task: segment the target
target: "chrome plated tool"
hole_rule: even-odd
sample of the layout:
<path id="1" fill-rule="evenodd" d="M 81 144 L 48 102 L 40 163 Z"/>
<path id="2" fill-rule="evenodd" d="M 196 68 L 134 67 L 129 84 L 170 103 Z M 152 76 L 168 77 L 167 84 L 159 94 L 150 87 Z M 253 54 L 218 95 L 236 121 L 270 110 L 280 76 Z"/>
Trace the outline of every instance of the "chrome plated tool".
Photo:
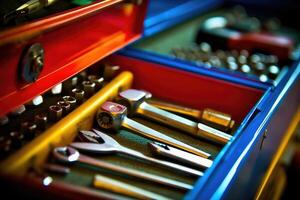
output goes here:
<path id="1" fill-rule="evenodd" d="M 232 120 L 231 115 L 211 109 L 207 108 L 203 110 L 200 110 L 186 107 L 172 103 L 170 103 L 163 101 L 154 99 L 150 99 L 146 98 L 147 103 L 151 105 L 161 109 L 167 111 L 177 114 L 183 115 L 189 117 L 207 124 L 212 126 L 218 129 L 223 131 L 227 131 L 231 130 L 234 126 L 235 122 L 236 121 Z M 149 95 L 149 93 L 146 94 Z"/>
<path id="2" fill-rule="evenodd" d="M 10 22 L 12 20 L 22 17 L 27 16 L 40 10 L 43 8 L 48 6 L 56 2 L 58 0 L 29 0 L 14 10 L 4 15 L 2 20 L 5 24 Z"/>
<path id="3" fill-rule="evenodd" d="M 100 127 L 104 129 L 111 129 L 116 131 L 122 127 L 129 130 L 133 131 L 138 134 L 148 138 L 174 146 L 181 149 L 195 154 L 201 156 L 208 158 L 210 154 L 193 147 L 175 139 L 171 137 L 165 135 L 157 131 L 139 123 L 127 117 L 127 109 L 125 106 L 115 103 L 107 101 L 101 107 L 98 111 L 96 117 L 97 122 Z"/>
<path id="4" fill-rule="evenodd" d="M 87 164 L 91 166 L 98 167 L 116 172 L 130 176 L 135 177 L 139 179 L 150 181 L 171 187 L 176 188 L 183 189 L 183 188 L 187 189 L 191 189 L 192 187 L 193 186 L 178 181 L 148 173 L 135 170 L 116 165 L 87 156 L 81 154 L 75 149 L 71 147 L 57 147 L 53 150 L 53 154 L 56 159 L 62 162 L 69 163 L 77 162 Z"/>
<path id="5" fill-rule="evenodd" d="M 223 132 L 208 126 L 202 123 L 198 123 L 166 111 L 152 106 L 145 101 L 146 95 L 144 91 L 132 89 L 128 89 L 120 93 L 119 96 L 118 102 L 126 106 L 128 109 L 130 115 L 140 115 L 147 118 L 154 120 L 166 125 L 171 126 L 178 129 L 186 132 L 194 136 L 196 136 L 211 140 L 211 141 L 223 144 L 225 144 L 230 140 L 232 136 L 227 134 Z"/>
<path id="6" fill-rule="evenodd" d="M 149 157 L 137 151 L 128 148 L 121 145 L 115 140 L 111 137 L 101 132 L 94 129 L 93 131 L 80 131 L 82 135 L 86 138 L 92 142 L 74 142 L 69 145 L 80 151 L 80 150 L 95 153 L 107 154 L 108 153 L 120 153 L 149 162 L 149 163 L 159 165 L 157 166 L 162 166 L 166 168 L 176 170 L 176 171 L 195 176 L 203 176 L 203 172 L 187 167 L 177 164 Z M 103 141 L 104 142 L 99 144 L 99 140 Z M 96 140 L 98 142 L 94 143 L 92 143 Z"/>
<path id="7" fill-rule="evenodd" d="M 111 178 L 101 175 L 98 174 L 94 176 L 93 185 L 94 187 L 107 190 L 121 194 L 133 197 L 139 199 L 152 200 L 150 199 L 161 200 L 168 200 L 169 198 L 163 196 L 149 191 L 143 189 L 138 187 L 133 186 L 118 180 L 115 180 Z"/>
<path id="8" fill-rule="evenodd" d="M 208 168 L 212 165 L 213 161 L 209 159 L 198 156 L 181 150 L 161 143 L 155 142 L 151 142 L 150 144 L 149 142 L 150 149 L 157 154 L 160 155 L 180 161 L 194 166 L 200 168 Z"/>

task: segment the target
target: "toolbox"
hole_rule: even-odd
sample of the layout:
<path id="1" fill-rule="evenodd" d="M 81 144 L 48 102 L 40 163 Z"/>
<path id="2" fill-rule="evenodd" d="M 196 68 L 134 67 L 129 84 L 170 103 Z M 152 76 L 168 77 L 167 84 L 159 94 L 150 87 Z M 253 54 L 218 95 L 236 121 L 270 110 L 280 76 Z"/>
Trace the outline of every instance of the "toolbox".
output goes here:
<path id="1" fill-rule="evenodd" d="M 72 7 L 62 11 L 11 27 L 4 27 L 0 33 L 1 74 L 0 83 L 4 87 L 0 94 L 1 144 L 7 135 L 20 131 L 25 137 L 17 148 L 6 152 L 0 163 L 2 183 L 9 189 L 19 190 L 40 199 L 42 195 L 53 198 L 81 199 L 85 198 L 100 199 L 126 199 L 130 197 L 119 194 L 117 186 L 114 192 L 110 191 L 116 186 L 110 186 L 101 175 L 97 183 L 96 173 L 135 187 L 144 189 L 144 193 L 150 192 L 157 195 L 155 199 L 166 197 L 172 199 L 218 199 L 222 198 L 231 199 L 260 197 L 277 162 L 299 121 L 300 115 L 299 104 L 300 100 L 299 65 L 298 58 L 283 69 L 277 78 L 271 81 L 262 82 L 256 77 L 213 67 L 198 66 L 194 63 L 157 53 L 148 52 L 143 49 L 143 43 L 169 31 L 174 33 L 174 25 L 192 20 L 203 13 L 223 5 L 221 1 L 118 1 L 96 1 L 90 4 Z M 189 135 L 184 132 L 142 117 L 128 115 L 130 119 L 211 154 L 212 165 L 206 169 L 200 169 L 204 174 L 200 177 L 183 174 L 161 168 L 151 164 L 115 154 L 101 155 L 80 151 L 80 155 L 84 155 L 141 172 L 153 174 L 192 186 L 192 189 L 184 190 L 117 174 L 79 164 L 63 165 L 63 175 L 45 172 L 45 167 L 53 158 L 52 153 L 55 148 L 71 144 L 82 130 L 99 129 L 126 147 L 152 157 L 167 161 L 171 160 L 155 156 L 150 151 L 148 145 L 153 140 L 134 134 L 135 130 L 121 128 L 117 131 L 102 129 L 109 125 L 99 123 L 99 113 L 106 101 L 115 101 L 120 94 L 130 88 L 140 90 L 145 94 L 151 93 L 154 98 L 203 111 L 208 108 L 230 115 L 235 122 L 234 129 L 226 134 L 232 134 L 231 139 L 224 145 L 217 144 Z M 43 124 L 35 118 L 48 111 L 47 117 L 52 121 Z M 113 52 L 126 46 L 141 37 L 137 43 L 112 55 Z M 38 131 L 33 134 L 29 127 L 33 119 Z M 37 106 L 35 101 L 40 94 L 45 101 Z M 99 76 L 105 77 L 94 82 L 90 78 Z M 73 95 L 77 101 L 75 106 L 70 102 Z M 76 89 L 81 81 L 83 86 L 73 91 L 74 84 Z M 99 82 L 99 88 L 91 91 L 91 85 L 97 88 Z M 84 97 L 80 95 L 79 90 L 85 92 Z M 63 106 L 66 101 L 69 105 L 68 109 Z M 56 109 L 62 109 L 59 117 Z M 64 94 L 63 103 L 58 104 Z M 63 91 L 55 92 L 57 88 Z M 70 172 L 65 173 L 68 168 Z"/>
<path id="2" fill-rule="evenodd" d="M 200 24 L 206 16 L 220 15 L 221 12 L 240 3 L 245 4 L 245 8 L 254 11 L 259 14 L 262 9 L 266 9 L 268 4 L 265 2 L 231 1 L 227 2 L 219 1 L 213 1 L 208 3 L 208 1 L 164 1 L 163 3 L 159 1 L 151 1 L 145 21 L 144 25 L 145 29 L 143 39 L 119 52 L 120 55 L 147 62 L 150 62 L 156 65 L 166 65 L 173 68 L 217 78 L 219 80 L 224 80 L 256 88 L 263 90 L 265 96 L 254 110 L 249 123 L 243 129 L 243 135 L 239 136 L 236 144 L 232 143 L 229 152 L 224 153 L 224 157 L 219 160 L 223 163 L 212 170 L 213 167 L 206 171 L 206 176 L 199 180 L 196 188 L 187 195 L 187 199 L 198 199 L 210 197 L 218 199 L 221 198 L 245 198 L 245 196 L 260 198 L 268 181 L 294 130 L 299 122 L 299 69 L 299 54 L 296 45 L 293 60 L 281 72 L 276 79 L 269 81 L 260 81 L 257 77 L 239 72 L 213 66 L 206 67 L 203 63 L 192 62 L 188 59 L 179 59 L 170 54 L 172 47 L 185 47 L 192 44 Z M 271 17 L 274 12 L 281 13 L 280 9 L 293 7 L 294 11 L 299 7 L 288 4 L 274 4 L 274 8 L 267 8 Z M 249 137 L 244 142 L 242 137 Z M 292 34 L 296 34 L 297 41 L 297 31 Z M 288 19 L 284 19 L 286 23 Z M 192 9 L 185 9 L 188 7 Z"/>

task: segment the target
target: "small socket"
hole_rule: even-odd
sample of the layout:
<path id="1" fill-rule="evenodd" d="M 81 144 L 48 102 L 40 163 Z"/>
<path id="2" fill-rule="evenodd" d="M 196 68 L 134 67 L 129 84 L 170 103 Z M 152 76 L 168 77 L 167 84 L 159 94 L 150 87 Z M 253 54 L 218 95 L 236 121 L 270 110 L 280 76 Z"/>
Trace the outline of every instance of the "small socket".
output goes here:
<path id="1" fill-rule="evenodd" d="M 40 95 L 39 95 L 34 98 L 29 102 L 27 104 L 31 106 L 37 106 L 42 104 L 43 102 L 43 97 Z"/>
<path id="2" fill-rule="evenodd" d="M 93 75 L 89 75 L 88 78 L 88 80 L 94 83 L 95 83 L 95 88 L 97 92 L 99 90 L 103 87 L 104 83 L 104 78 L 99 76 Z"/>
<path id="3" fill-rule="evenodd" d="M 62 100 L 67 102 L 71 105 L 71 109 L 72 111 L 75 107 L 77 102 L 75 97 L 71 96 L 64 96 L 63 95 Z"/>
<path id="4" fill-rule="evenodd" d="M 5 115 L 1 116 L 0 117 L 0 126 L 3 126 L 9 123 L 9 118 Z"/>
<path id="5" fill-rule="evenodd" d="M 21 132 L 24 136 L 24 138 L 30 140 L 34 138 L 36 133 L 37 125 L 34 123 L 27 121 L 23 122 L 21 124 Z"/>
<path id="6" fill-rule="evenodd" d="M 15 131 L 11 131 L 13 132 L 10 132 L 9 136 L 12 142 L 12 147 L 16 149 L 20 148 L 22 146 L 22 142 L 24 138 L 24 136 L 21 132 Z"/>
<path id="7" fill-rule="evenodd" d="M 240 69 L 241 71 L 241 72 L 249 74 L 251 71 L 251 69 L 249 65 L 245 64 L 243 65 L 242 65 Z"/>
<path id="8" fill-rule="evenodd" d="M 20 115 L 26 111 L 26 109 L 24 105 L 22 105 L 17 108 L 11 111 L 11 114 L 15 116 L 19 116 Z"/>
<path id="9" fill-rule="evenodd" d="M 264 63 L 260 62 L 258 62 L 254 64 L 254 69 L 257 73 L 261 73 L 265 71 L 266 67 Z"/>
<path id="10" fill-rule="evenodd" d="M 77 88 L 73 88 L 71 92 L 72 92 L 72 96 L 74 96 L 77 102 L 82 103 L 84 99 L 85 92 L 82 90 Z"/>
<path id="11" fill-rule="evenodd" d="M 83 89 L 85 92 L 87 98 L 91 97 L 94 93 L 95 91 L 96 84 L 90 81 L 84 81 L 82 82 L 83 88 Z"/>
<path id="12" fill-rule="evenodd" d="M 262 74 L 259 76 L 259 80 L 262 82 L 267 82 L 269 79 L 267 75 L 266 74 Z"/>
<path id="13" fill-rule="evenodd" d="M 276 65 L 272 65 L 268 67 L 268 76 L 272 79 L 274 80 L 279 74 L 280 70 L 278 66 Z"/>
<path id="14" fill-rule="evenodd" d="M 4 157 L 8 156 L 12 149 L 12 141 L 10 139 L 4 138 L 0 140 L 0 158 L 6 158 Z"/>
<path id="15" fill-rule="evenodd" d="M 104 68 L 103 72 L 103 76 L 105 81 L 109 81 L 113 79 L 116 75 L 120 69 L 120 67 L 115 65 L 105 65 Z"/>
<path id="16" fill-rule="evenodd" d="M 35 114 L 34 120 L 35 124 L 36 124 L 38 129 L 42 131 L 46 129 L 46 127 L 48 119 L 46 114 L 41 113 L 36 115 Z"/>
<path id="17" fill-rule="evenodd" d="M 63 82 L 63 92 L 66 94 L 68 94 L 71 89 L 77 86 L 78 82 L 78 78 L 79 77 L 75 76 L 71 78 L 70 78 Z"/>
<path id="18" fill-rule="evenodd" d="M 54 95 L 59 94 L 62 92 L 62 83 L 60 83 L 56 85 L 51 89 L 51 93 Z"/>
<path id="19" fill-rule="evenodd" d="M 63 116 L 65 116 L 70 112 L 71 108 L 70 102 L 69 104 L 67 101 L 58 101 L 57 104 L 58 105 L 62 108 L 63 112 Z"/>
<path id="20" fill-rule="evenodd" d="M 61 119 L 63 114 L 63 110 L 61 106 L 57 105 L 53 105 L 49 107 L 49 118 L 52 122 L 56 122 Z"/>

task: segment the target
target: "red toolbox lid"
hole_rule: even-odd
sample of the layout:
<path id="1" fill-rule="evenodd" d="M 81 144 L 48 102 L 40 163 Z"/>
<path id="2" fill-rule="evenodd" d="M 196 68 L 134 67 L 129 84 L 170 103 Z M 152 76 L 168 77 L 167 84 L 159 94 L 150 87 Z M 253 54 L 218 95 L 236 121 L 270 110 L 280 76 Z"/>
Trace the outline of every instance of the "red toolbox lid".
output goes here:
<path id="1" fill-rule="evenodd" d="M 104 57 L 121 48 L 140 37 L 142 33 L 147 1 L 138 1 L 104 0 L 93 3 L 86 6 L 82 6 L 71 9 L 30 22 L 0 31 L 0 84 L 2 87 L 0 91 L 0 116 L 3 115 L 59 83 L 100 60 Z M 43 63 L 42 69 L 39 74 L 39 66 Z"/>

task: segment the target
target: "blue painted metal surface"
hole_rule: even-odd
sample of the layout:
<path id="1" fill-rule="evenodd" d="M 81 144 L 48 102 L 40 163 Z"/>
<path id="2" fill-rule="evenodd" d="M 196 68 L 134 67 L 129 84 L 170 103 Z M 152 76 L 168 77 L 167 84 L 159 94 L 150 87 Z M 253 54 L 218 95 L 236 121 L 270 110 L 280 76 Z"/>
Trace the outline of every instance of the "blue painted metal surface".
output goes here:
<path id="1" fill-rule="evenodd" d="M 288 104 L 286 98 L 292 87 L 297 83 L 298 87 L 295 91 L 292 91 L 298 101 L 300 98 L 300 93 L 297 89 L 299 89 L 300 65 L 298 60 L 284 79 L 280 82 L 276 88 L 270 88 L 266 103 L 261 106 L 258 113 L 245 128 L 243 132 L 237 132 L 236 136 L 232 141 L 232 142 L 225 147 L 218 156 L 215 163 L 196 184 L 194 190 L 187 194 L 186 199 L 222 199 L 226 198 L 227 199 L 243 197 L 247 197 L 249 190 L 244 191 L 241 183 L 241 190 L 230 190 L 232 184 L 239 185 L 239 178 L 248 175 L 246 174 L 240 174 L 242 170 L 247 166 L 255 170 L 255 166 L 251 166 L 251 162 L 249 161 L 253 155 L 255 148 L 261 141 L 262 135 L 267 126 L 276 126 L 276 124 L 270 124 L 270 122 L 273 118 L 275 113 L 280 109 L 282 103 Z M 276 135 L 274 139 L 274 136 L 269 143 L 269 148 L 275 151 L 277 146 L 271 141 L 279 141 L 283 135 Z M 260 159 L 260 163 L 255 164 L 267 166 L 269 164 L 272 154 L 269 154 L 268 159 Z M 258 189 L 253 185 L 247 185 L 248 189 Z M 290 111 L 292 115 L 296 110 L 293 107 Z M 285 126 L 289 124 L 282 123 L 281 126 Z"/>
<path id="2" fill-rule="evenodd" d="M 223 0 L 150 0 L 148 10 L 147 16 L 144 22 L 144 36 L 150 36 L 167 29 L 186 20 L 201 14 L 202 12 L 206 11 L 211 8 L 213 8 L 223 3 Z"/>

